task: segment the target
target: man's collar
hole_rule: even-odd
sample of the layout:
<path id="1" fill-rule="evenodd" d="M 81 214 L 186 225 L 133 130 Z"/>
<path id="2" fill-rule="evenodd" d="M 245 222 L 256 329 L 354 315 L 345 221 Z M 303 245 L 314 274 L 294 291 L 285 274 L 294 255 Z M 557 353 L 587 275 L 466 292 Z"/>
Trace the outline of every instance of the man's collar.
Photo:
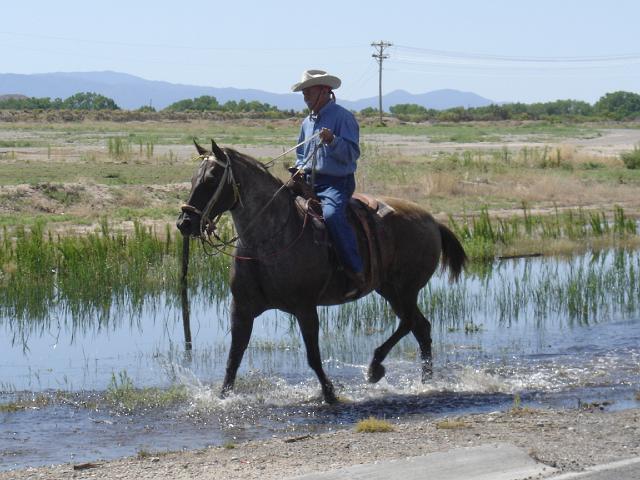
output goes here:
<path id="1" fill-rule="evenodd" d="M 316 113 L 310 112 L 309 117 L 315 120 L 321 117 L 323 113 L 333 105 L 336 104 L 334 100 L 330 99 L 320 110 L 320 111 Z"/>

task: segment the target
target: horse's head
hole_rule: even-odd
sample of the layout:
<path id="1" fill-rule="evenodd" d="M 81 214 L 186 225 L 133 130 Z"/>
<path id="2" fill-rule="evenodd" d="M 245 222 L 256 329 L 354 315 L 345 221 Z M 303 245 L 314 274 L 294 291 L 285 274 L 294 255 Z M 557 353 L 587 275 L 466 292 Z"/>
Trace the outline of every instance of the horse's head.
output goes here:
<path id="1" fill-rule="evenodd" d="M 185 235 L 200 237 L 211 224 L 211 221 L 221 214 L 231 209 L 238 200 L 238 193 L 229 156 L 212 140 L 212 148 L 209 152 L 194 141 L 196 147 L 202 161 L 192 178 L 192 187 L 188 200 L 181 208 L 182 212 L 179 216 L 177 222 L 177 228 Z"/>

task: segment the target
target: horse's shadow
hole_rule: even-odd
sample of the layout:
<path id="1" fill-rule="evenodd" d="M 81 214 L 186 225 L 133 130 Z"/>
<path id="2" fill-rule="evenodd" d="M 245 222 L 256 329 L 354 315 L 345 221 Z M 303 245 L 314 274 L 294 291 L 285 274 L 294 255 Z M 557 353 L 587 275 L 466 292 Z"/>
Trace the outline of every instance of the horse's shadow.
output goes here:
<path id="1" fill-rule="evenodd" d="M 362 419 L 373 417 L 380 419 L 435 418 L 451 415 L 487 413 L 492 411 L 506 410 L 514 405 L 516 394 L 502 392 L 474 392 L 432 391 L 416 393 L 391 393 L 387 391 L 364 399 L 350 399 L 343 395 L 339 395 L 340 402 L 328 404 L 319 396 L 306 400 L 298 400 L 287 403 L 270 403 L 268 399 L 261 405 L 247 409 L 246 405 L 236 411 L 236 415 L 243 417 L 250 413 L 253 422 L 260 418 L 269 420 L 275 431 L 286 425 L 286 430 L 301 433 L 321 432 L 352 426 Z M 527 393 L 518 398 L 523 401 L 533 398 L 534 393 Z M 236 416 L 227 410 L 225 414 L 228 421 L 229 415 Z"/>
<path id="2" fill-rule="evenodd" d="M 324 404 L 308 405 L 294 405 L 283 407 L 281 413 L 288 417 L 287 412 L 302 418 L 305 422 L 332 425 L 349 425 L 361 419 L 370 417 L 391 419 L 412 416 L 440 416 L 448 414 L 475 413 L 482 413 L 506 408 L 514 403 L 514 395 L 509 393 L 463 392 L 430 392 L 406 394 L 400 393 L 388 394 L 375 398 L 369 398 L 365 400 L 344 401 L 331 405 Z"/>

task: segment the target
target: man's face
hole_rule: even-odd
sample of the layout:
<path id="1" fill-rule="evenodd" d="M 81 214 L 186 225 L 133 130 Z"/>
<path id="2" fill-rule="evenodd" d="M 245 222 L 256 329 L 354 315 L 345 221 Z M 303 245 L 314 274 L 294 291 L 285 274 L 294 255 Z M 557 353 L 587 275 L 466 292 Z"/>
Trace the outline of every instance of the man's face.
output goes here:
<path id="1" fill-rule="evenodd" d="M 305 103 L 309 109 L 309 110 L 313 110 L 314 108 L 318 108 L 323 105 L 324 102 L 318 101 L 321 97 L 322 99 L 328 87 L 321 85 L 316 85 L 303 89 L 302 91 Z"/>

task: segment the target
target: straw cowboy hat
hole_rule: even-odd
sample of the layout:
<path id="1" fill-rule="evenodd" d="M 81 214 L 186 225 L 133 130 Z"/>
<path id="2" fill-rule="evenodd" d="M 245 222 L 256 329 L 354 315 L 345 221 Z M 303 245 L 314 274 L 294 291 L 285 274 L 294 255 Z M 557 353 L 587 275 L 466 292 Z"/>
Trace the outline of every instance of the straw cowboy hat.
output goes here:
<path id="1" fill-rule="evenodd" d="M 293 92 L 299 92 L 306 88 L 318 85 L 328 86 L 332 89 L 337 89 L 341 84 L 341 80 L 337 77 L 329 74 L 325 71 L 321 70 L 315 70 L 306 70 L 302 75 L 301 81 L 293 85 L 291 88 Z"/>

